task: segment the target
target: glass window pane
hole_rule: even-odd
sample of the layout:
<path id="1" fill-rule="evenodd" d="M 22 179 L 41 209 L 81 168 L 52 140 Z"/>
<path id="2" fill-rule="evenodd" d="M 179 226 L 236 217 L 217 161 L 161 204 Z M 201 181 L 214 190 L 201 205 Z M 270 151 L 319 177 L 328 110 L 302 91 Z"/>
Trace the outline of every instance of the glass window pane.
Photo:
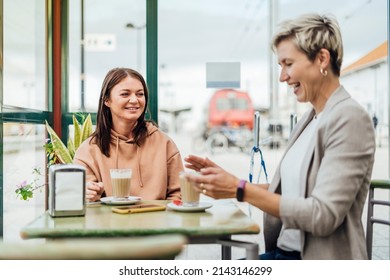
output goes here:
<path id="1" fill-rule="evenodd" d="M 159 126 L 166 128 L 181 143 L 193 143 L 193 146 L 182 145 L 183 154 L 193 152 L 205 154 L 212 153 L 217 162 L 229 154 L 237 156 L 243 161 L 239 168 L 232 167 L 240 177 L 248 177 L 250 160 L 248 152 L 253 145 L 252 133 L 253 119 L 253 106 L 262 112 L 262 119 L 269 116 L 269 91 L 268 84 L 270 68 L 268 62 L 271 52 L 268 41 L 269 34 L 268 1 L 228 1 L 224 0 L 208 1 L 204 0 L 183 2 L 174 0 L 159 1 L 159 110 Z M 238 62 L 240 66 L 240 88 L 207 88 L 206 78 L 207 74 L 206 64 L 215 62 L 230 63 Z M 218 153 L 207 145 L 216 142 L 209 139 L 214 136 L 219 139 L 227 136 L 228 148 L 224 151 L 218 147 Z M 219 131 L 214 126 L 226 125 L 229 130 Z M 261 135 L 262 139 L 268 138 L 265 130 Z M 224 143 L 220 139 L 219 147 Z M 267 119 L 262 124 L 266 126 Z M 181 142 L 181 137 L 187 138 Z M 202 145 L 202 140 L 206 145 Z"/>
<path id="2" fill-rule="evenodd" d="M 42 110 L 48 110 L 46 95 L 46 19 L 45 0 L 36 0 L 32 1 L 18 0 L 3 0 L 4 8 L 4 75 L 3 79 L 4 91 L 3 101 L 5 105 Z"/>
<path id="3" fill-rule="evenodd" d="M 96 0 L 84 0 L 84 12 L 82 16 L 81 1 L 69 1 L 69 28 L 72 32 L 69 33 L 69 104 L 70 111 L 89 111 L 93 112 L 97 111 L 98 101 L 103 80 L 109 69 L 116 67 L 127 67 L 136 69 L 145 75 L 146 71 L 145 63 L 146 47 L 146 4 L 145 0 L 118 0 L 114 1 Z M 82 43 L 82 19 L 83 17 L 84 21 L 84 46 Z"/>
<path id="4" fill-rule="evenodd" d="M 37 179 L 36 185 L 39 186 L 45 183 L 45 177 L 40 175 L 36 176 L 32 173 L 34 168 L 39 168 L 44 175 L 45 169 L 45 154 L 43 146 L 45 142 L 45 129 L 44 125 L 40 125 L 13 123 L 5 123 L 3 126 L 4 135 L 3 142 L 3 184 L 4 188 L 3 199 L 4 214 L 3 229 L 4 229 L 3 238 L 4 242 L 12 242 L 21 240 L 20 233 L 20 229 L 31 221 L 36 217 L 44 212 L 45 208 L 45 191 L 43 187 L 34 192 L 33 198 L 26 201 L 20 199 L 15 192 L 16 188 L 25 182 L 30 183 Z"/>

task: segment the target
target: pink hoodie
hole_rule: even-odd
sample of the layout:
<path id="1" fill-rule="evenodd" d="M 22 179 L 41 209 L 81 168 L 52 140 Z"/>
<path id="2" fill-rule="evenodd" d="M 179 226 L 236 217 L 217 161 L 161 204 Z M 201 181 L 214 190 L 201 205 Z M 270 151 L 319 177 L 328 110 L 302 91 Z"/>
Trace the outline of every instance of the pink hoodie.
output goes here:
<path id="1" fill-rule="evenodd" d="M 111 197 L 112 191 L 109 168 L 131 168 L 132 172 L 131 189 L 130 194 L 133 196 L 139 196 L 144 199 L 151 200 L 180 199 L 179 173 L 184 169 L 180 153 L 175 143 L 170 138 L 151 123 L 147 123 L 148 136 L 140 148 L 130 139 L 117 133 L 112 130 L 111 135 L 112 141 L 110 147 L 110 157 L 106 157 L 100 150 L 93 140 L 90 144 L 91 137 L 85 140 L 77 150 L 74 159 L 74 163 L 85 166 L 87 170 L 87 181 L 99 182 L 103 182 L 106 195 Z"/>

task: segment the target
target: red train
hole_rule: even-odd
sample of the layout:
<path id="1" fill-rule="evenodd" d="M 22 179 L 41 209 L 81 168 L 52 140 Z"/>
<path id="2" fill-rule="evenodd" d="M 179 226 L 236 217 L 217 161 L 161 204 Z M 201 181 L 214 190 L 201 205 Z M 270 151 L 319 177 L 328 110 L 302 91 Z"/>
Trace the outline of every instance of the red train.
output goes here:
<path id="1" fill-rule="evenodd" d="M 254 109 L 252 101 L 248 93 L 246 92 L 233 89 L 221 89 L 214 93 L 210 100 L 208 114 L 208 128 L 220 127 L 222 126 L 235 128 L 240 127 L 245 127 L 251 130 L 253 129 L 253 123 Z"/>

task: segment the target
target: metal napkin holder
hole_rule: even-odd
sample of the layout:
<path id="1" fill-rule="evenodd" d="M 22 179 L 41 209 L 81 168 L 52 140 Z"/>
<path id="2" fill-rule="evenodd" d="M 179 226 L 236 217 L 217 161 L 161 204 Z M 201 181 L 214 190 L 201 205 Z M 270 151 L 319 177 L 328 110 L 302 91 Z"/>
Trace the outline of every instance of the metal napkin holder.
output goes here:
<path id="1" fill-rule="evenodd" d="M 49 195 L 48 208 L 49 214 L 53 217 L 82 216 L 84 216 L 86 207 L 85 198 L 85 193 L 86 171 L 84 167 L 76 164 L 57 164 L 55 165 L 51 165 L 49 169 Z"/>

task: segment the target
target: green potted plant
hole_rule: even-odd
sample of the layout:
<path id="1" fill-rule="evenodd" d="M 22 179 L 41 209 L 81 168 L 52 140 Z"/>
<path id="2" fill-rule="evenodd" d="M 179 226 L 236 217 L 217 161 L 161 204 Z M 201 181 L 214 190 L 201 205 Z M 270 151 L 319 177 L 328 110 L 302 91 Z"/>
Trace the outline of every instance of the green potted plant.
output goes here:
<path id="1" fill-rule="evenodd" d="M 91 114 L 85 115 L 81 115 L 82 120 L 81 123 L 78 121 L 76 115 L 73 115 L 73 121 L 74 129 L 73 138 L 69 137 L 66 146 L 46 120 L 45 124 L 49 137 L 44 145 L 45 150 L 48 160 L 48 167 L 53 164 L 65 164 L 72 163 L 76 151 L 82 142 L 88 138 L 92 133 L 92 123 Z M 38 184 L 39 179 L 38 177 L 43 175 L 39 168 L 34 168 L 33 173 L 35 177 L 34 180 L 30 182 L 24 181 L 17 185 L 15 192 L 17 196 L 22 200 L 28 200 L 33 197 L 34 191 L 35 191 L 40 189 L 47 184 Z"/>

